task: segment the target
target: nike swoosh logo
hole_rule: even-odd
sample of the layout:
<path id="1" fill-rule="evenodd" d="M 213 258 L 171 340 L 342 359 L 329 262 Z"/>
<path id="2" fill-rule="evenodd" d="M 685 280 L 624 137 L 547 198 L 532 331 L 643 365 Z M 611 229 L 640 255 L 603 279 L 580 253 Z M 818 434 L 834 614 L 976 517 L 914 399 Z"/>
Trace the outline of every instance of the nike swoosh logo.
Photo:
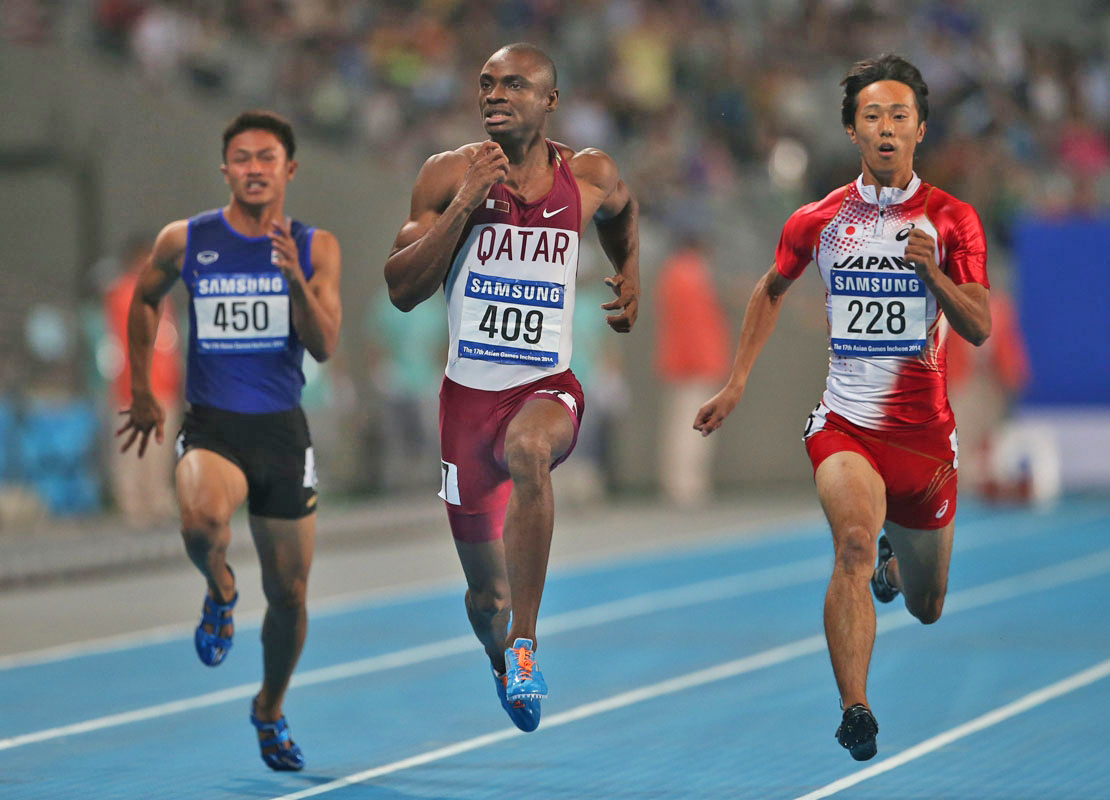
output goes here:
<path id="1" fill-rule="evenodd" d="M 553 216 L 568 208 L 570 206 L 566 205 L 565 206 L 550 212 L 546 209 L 543 210 L 542 214 L 545 219 Z"/>

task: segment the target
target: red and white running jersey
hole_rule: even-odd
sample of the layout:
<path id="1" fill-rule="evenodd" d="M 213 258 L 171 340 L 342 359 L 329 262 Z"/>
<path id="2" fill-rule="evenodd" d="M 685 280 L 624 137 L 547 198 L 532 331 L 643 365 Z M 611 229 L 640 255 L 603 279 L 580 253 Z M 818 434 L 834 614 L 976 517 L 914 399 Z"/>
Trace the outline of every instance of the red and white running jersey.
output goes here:
<path id="1" fill-rule="evenodd" d="M 504 390 L 567 370 L 571 355 L 572 323 L 582 214 L 580 192 L 569 165 L 552 142 L 547 142 L 555 174 L 552 189 L 536 202 L 526 203 L 499 183 L 492 186 L 484 202 L 469 216 L 444 284 L 447 301 L 450 339 L 446 376 L 466 387 L 485 390 Z"/>
<path id="2" fill-rule="evenodd" d="M 903 258 L 909 231 L 916 227 L 936 239 L 936 263 L 957 284 L 973 282 L 987 286 L 985 237 L 979 217 L 971 206 L 914 177 L 905 189 L 864 185 L 861 177 L 817 202 L 798 208 L 785 224 L 775 255 L 776 270 L 787 279 L 798 279 L 810 261 L 816 261 L 825 285 L 830 341 L 830 365 L 823 402 L 830 409 L 861 427 L 878 430 L 945 422 L 952 417 L 946 393 L 945 340 L 949 328 L 936 299 Z"/>

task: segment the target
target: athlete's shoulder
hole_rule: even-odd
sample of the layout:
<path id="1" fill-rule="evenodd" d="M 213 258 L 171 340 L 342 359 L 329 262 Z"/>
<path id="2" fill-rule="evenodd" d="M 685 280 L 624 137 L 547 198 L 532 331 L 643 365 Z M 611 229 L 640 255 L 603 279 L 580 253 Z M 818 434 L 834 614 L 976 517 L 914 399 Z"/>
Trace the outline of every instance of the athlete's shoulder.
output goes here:
<path id="1" fill-rule="evenodd" d="M 791 214 L 784 226 L 784 233 L 792 237 L 799 237 L 808 240 L 812 239 L 837 214 L 853 184 L 848 184 L 832 191 L 823 198 L 800 207 Z"/>
<path id="2" fill-rule="evenodd" d="M 444 151 L 428 157 L 422 166 L 418 180 L 427 179 L 448 180 L 461 177 L 480 146 L 480 143 L 469 143 L 453 150 Z"/>
<path id="3" fill-rule="evenodd" d="M 953 195 L 931 184 L 923 182 L 921 188 L 925 198 L 925 210 L 930 216 L 937 215 L 944 215 L 952 218 L 967 217 L 978 218 L 978 214 L 971 204 L 957 198 Z"/>
<path id="4" fill-rule="evenodd" d="M 188 238 L 190 226 L 197 220 L 200 214 L 191 218 L 174 220 L 163 227 L 156 237 L 154 247 L 155 255 L 166 255 L 172 252 L 184 252 Z"/>
<path id="5" fill-rule="evenodd" d="M 923 183 L 921 188 L 925 192 L 924 213 L 933 222 L 941 236 L 946 238 L 952 233 L 976 239 L 983 239 L 982 224 L 978 214 L 970 203 L 960 200 L 951 194 L 930 184 Z"/>
<path id="6" fill-rule="evenodd" d="M 606 152 L 594 147 L 586 147 L 576 151 L 562 143 L 552 142 L 560 158 L 567 163 L 572 174 L 576 179 L 598 187 L 610 192 L 620 179 L 615 162 Z"/>
<path id="7" fill-rule="evenodd" d="M 849 192 L 855 184 L 850 183 L 830 191 L 825 197 L 799 207 L 791 216 L 800 220 L 815 220 L 820 219 L 826 221 L 832 218 L 843 204 Z"/>

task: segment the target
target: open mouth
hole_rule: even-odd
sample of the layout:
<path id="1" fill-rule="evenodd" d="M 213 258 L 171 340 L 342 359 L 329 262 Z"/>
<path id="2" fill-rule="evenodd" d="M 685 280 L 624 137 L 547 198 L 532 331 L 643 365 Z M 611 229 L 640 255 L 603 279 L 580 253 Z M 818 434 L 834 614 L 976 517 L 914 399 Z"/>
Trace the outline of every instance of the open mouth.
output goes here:
<path id="1" fill-rule="evenodd" d="M 493 110 L 488 110 L 485 115 L 485 120 L 487 124 L 498 124 L 507 121 L 511 115 L 507 111 L 500 109 Z"/>
<path id="2" fill-rule="evenodd" d="M 894 145 L 888 143 L 884 143 L 879 145 L 878 149 L 880 153 L 884 153 L 889 154 L 894 153 L 895 149 Z"/>

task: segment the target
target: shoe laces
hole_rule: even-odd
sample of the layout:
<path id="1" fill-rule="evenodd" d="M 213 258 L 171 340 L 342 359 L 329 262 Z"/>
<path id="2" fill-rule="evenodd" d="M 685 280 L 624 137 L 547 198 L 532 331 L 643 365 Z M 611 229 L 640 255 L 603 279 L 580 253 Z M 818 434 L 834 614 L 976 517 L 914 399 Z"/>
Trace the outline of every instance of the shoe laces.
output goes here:
<path id="1" fill-rule="evenodd" d="M 526 648 L 517 648 L 512 650 L 516 657 L 520 672 L 521 678 L 530 678 L 534 664 L 532 652 Z"/>

